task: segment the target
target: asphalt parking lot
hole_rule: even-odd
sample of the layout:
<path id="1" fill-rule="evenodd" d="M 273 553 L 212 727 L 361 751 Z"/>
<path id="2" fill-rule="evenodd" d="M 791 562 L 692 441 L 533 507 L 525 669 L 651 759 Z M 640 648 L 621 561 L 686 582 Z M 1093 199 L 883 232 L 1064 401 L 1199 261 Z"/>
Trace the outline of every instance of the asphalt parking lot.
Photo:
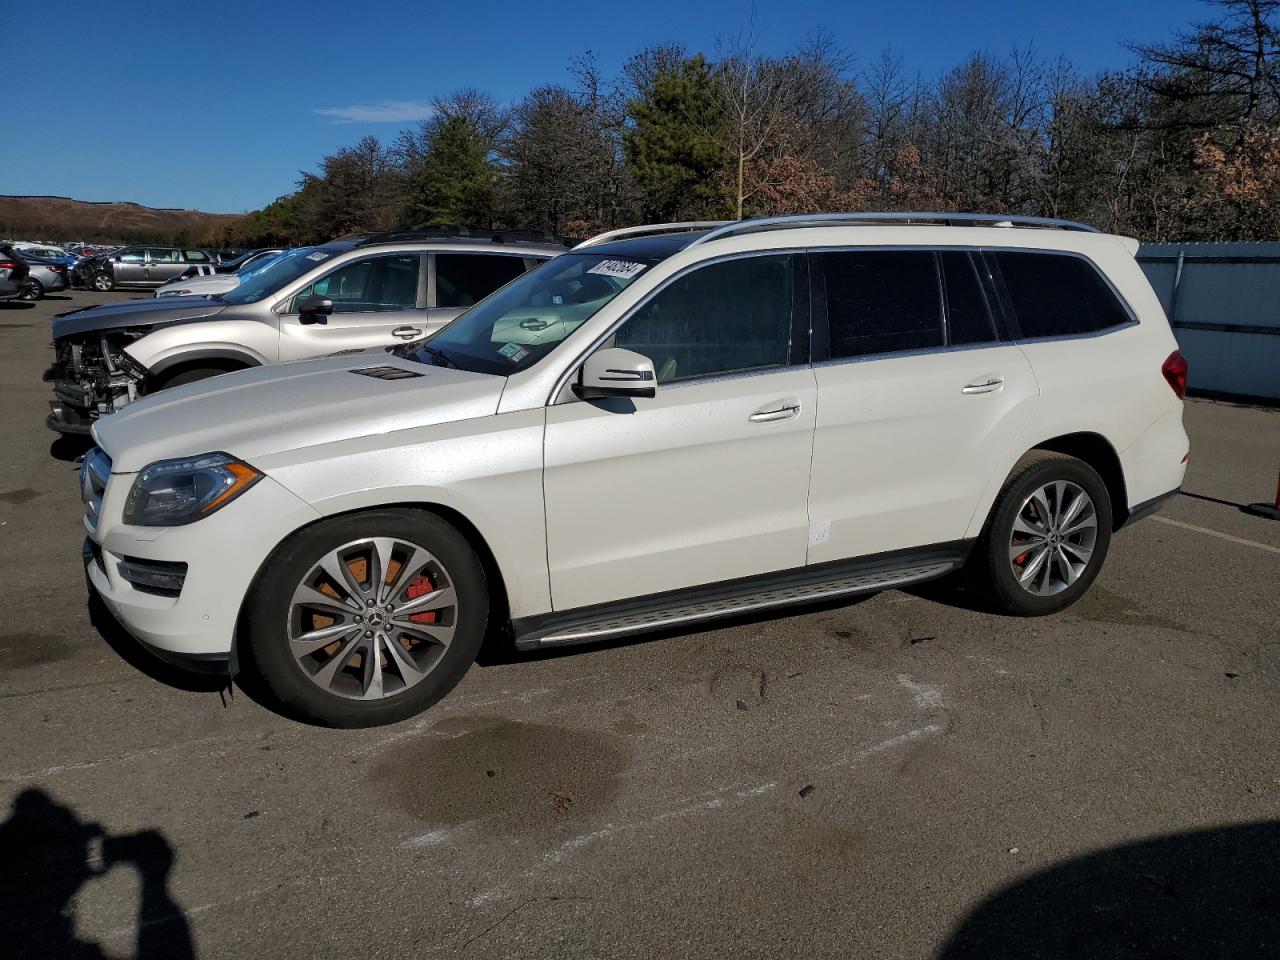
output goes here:
<path id="1" fill-rule="evenodd" d="M 241 690 L 180 689 L 127 663 L 128 644 L 91 624 L 79 555 L 83 533 L 74 462 L 52 456 L 46 427 L 49 316 L 73 307 L 132 295 L 76 292 L 29 307 L 1 305 L 0 577 L 6 585 L 0 640 L 0 931 L 17 956 L 70 956 L 74 943 L 97 943 L 107 956 L 397 957 L 1264 957 L 1280 945 L 1280 767 L 1275 754 L 1280 683 L 1280 524 L 1241 514 L 1238 504 L 1270 498 L 1280 463 L 1280 411 L 1194 400 L 1186 410 L 1194 450 L 1183 497 L 1116 538 L 1100 581 L 1081 603 L 1055 618 L 1026 621 L 989 616 L 931 596 L 891 591 L 866 600 L 549 656 L 489 658 L 433 711 L 395 727 L 361 731 L 316 730 L 276 716 Z"/>

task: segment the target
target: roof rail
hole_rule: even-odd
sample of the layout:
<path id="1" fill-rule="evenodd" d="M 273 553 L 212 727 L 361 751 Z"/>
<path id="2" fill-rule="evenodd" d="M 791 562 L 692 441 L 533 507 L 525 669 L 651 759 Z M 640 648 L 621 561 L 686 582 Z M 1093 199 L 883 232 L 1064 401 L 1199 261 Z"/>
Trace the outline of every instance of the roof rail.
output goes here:
<path id="1" fill-rule="evenodd" d="M 624 238 L 673 232 L 680 232 L 729 226 L 734 225 L 738 221 L 700 221 L 678 222 L 628 227 L 605 232 L 592 237 L 578 244 L 572 249 L 580 249 Z"/>
<path id="2" fill-rule="evenodd" d="M 695 239 L 689 246 L 701 244 L 729 236 L 770 230 L 844 224 L 884 225 L 910 223 L 956 226 L 1025 227 L 1099 233 L 1097 228 L 1074 221 L 1041 217 L 1002 214 L 930 212 L 869 212 L 836 213 L 767 217 L 730 222 Z"/>
<path id="3" fill-rule="evenodd" d="M 419 242 L 429 240 L 443 240 L 485 243 L 516 243 L 570 246 L 572 241 L 542 231 L 524 230 L 483 230 L 453 225 L 433 225 L 419 229 L 350 235 L 340 239 L 353 241 L 359 246 L 389 243 Z"/>

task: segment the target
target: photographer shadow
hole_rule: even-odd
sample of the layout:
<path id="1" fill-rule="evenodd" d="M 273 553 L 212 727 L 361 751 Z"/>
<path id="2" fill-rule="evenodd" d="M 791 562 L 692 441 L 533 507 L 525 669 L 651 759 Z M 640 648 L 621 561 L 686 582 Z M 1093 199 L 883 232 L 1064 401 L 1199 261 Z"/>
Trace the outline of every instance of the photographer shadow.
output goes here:
<path id="1" fill-rule="evenodd" d="M 7 820 L 0 824 L 0 927 L 5 928 L 5 956 L 92 960 L 108 956 L 97 943 L 78 938 L 72 909 L 73 899 L 86 882 L 120 864 L 135 870 L 141 887 L 134 959 L 188 960 L 196 955 L 185 914 L 168 893 L 168 878 L 174 862 L 174 850 L 161 833 L 151 830 L 120 836 L 107 835 L 98 824 L 82 821 L 73 810 L 56 802 L 41 789 L 27 789 L 15 797 Z"/>
<path id="2" fill-rule="evenodd" d="M 1021 879 L 988 899 L 961 922 L 934 960 L 1225 960 L 1255 960 L 1276 956 L 1280 945 L 1280 821 L 1264 821 L 1156 837 L 1110 848 L 1060 863 Z"/>

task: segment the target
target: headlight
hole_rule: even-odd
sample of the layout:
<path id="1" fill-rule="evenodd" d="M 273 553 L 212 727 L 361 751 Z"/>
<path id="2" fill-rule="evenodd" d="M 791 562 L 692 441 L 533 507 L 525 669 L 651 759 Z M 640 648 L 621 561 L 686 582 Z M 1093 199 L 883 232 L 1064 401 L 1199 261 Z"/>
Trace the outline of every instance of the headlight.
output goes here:
<path id="1" fill-rule="evenodd" d="M 224 453 L 210 453 L 188 458 L 159 461 L 148 466 L 138 474 L 130 491 L 124 510 L 123 520 L 126 524 L 148 526 L 171 526 L 188 524 L 216 511 L 237 498 L 261 479 L 262 474 L 252 467 Z"/>

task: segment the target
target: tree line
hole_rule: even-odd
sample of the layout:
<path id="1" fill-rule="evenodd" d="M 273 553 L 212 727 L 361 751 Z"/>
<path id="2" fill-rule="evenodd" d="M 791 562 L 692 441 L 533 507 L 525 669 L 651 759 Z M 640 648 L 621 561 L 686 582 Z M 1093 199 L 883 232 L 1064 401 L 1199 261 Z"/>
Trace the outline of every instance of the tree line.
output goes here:
<path id="1" fill-rule="evenodd" d="M 760 54 L 749 35 L 729 40 L 711 57 L 672 43 L 641 50 L 625 62 L 618 77 L 605 77 L 590 53 L 571 64 L 571 83 L 538 87 L 512 106 L 469 88 L 436 99 L 432 116 L 385 143 L 371 135 L 322 159 L 316 172 L 303 172 L 297 191 L 222 227 L 206 240 L 226 246 L 315 243 L 352 232 L 455 223 L 483 229 L 522 228 L 575 237 L 626 224 L 844 210 L 975 210 L 1079 219 L 1146 240 L 1280 239 L 1280 85 L 1277 10 L 1280 0 L 1206 0 L 1206 16 L 1163 44 L 1133 45 L 1134 65 L 1087 76 L 1065 59 L 1046 59 L 1025 48 L 1000 56 L 977 52 L 934 80 L 911 74 L 891 52 L 860 63 L 829 33 L 817 33 L 781 57 Z"/>

